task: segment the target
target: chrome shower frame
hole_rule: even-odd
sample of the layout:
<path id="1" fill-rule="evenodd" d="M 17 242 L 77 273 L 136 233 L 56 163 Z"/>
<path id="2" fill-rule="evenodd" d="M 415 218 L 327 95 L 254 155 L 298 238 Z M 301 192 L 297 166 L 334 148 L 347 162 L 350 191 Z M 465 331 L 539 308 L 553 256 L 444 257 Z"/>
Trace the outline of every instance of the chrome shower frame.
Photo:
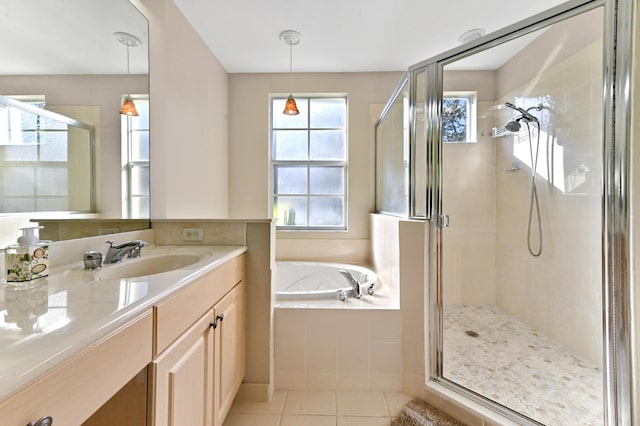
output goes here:
<path id="1" fill-rule="evenodd" d="M 630 92 L 634 10 L 634 0 L 571 0 L 551 9 L 440 55 L 411 66 L 407 72 L 410 85 L 410 125 L 411 131 L 410 146 L 411 154 L 415 153 L 415 125 L 418 113 L 424 114 L 427 149 L 427 188 L 426 215 L 416 216 L 413 203 L 409 207 L 409 218 L 430 220 L 429 297 L 429 330 L 427 356 L 430 360 L 430 381 L 449 389 L 520 424 L 538 425 L 539 423 L 463 387 L 443 377 L 443 347 L 442 229 L 444 225 L 442 206 L 442 178 L 441 107 L 443 95 L 443 69 L 445 65 L 598 7 L 604 7 L 603 56 L 603 134 L 602 240 L 603 357 L 605 424 L 609 426 L 640 424 L 640 418 L 634 418 L 632 410 L 640 411 L 631 401 L 639 400 L 640 394 L 632 398 L 634 369 L 632 348 L 631 311 L 631 247 L 632 241 L 630 216 L 631 202 L 631 139 Z M 424 71 L 426 78 L 425 105 L 413 105 L 416 98 L 416 76 Z M 413 189 L 416 184 L 411 179 L 410 184 Z"/>

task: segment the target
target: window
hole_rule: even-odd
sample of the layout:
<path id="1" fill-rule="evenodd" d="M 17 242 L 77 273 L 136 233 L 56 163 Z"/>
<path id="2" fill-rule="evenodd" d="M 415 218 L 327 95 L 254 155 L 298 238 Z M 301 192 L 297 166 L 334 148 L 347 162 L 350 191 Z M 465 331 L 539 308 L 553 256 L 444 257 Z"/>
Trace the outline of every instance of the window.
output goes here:
<path id="1" fill-rule="evenodd" d="M 296 101 L 300 114 L 294 117 L 282 114 L 287 97 L 271 97 L 271 151 L 273 215 L 279 230 L 346 230 L 347 134 L 346 129 L 347 119 L 346 97 L 297 97 Z"/>
<path id="2" fill-rule="evenodd" d="M 476 125 L 476 110 L 477 96 L 476 92 L 444 92 L 442 110 L 443 117 L 442 138 L 444 143 L 462 143 L 477 142 Z"/>
<path id="3" fill-rule="evenodd" d="M 0 104 L 0 157 L 2 161 L 0 177 L 4 185 L 0 193 L 0 212 L 35 212 L 44 211 L 89 210 L 88 203 L 80 208 L 75 204 L 71 204 L 70 199 L 76 193 L 70 193 L 70 169 L 72 164 L 69 152 L 74 139 L 70 139 L 70 133 L 77 135 L 82 132 L 73 129 L 68 122 L 57 120 L 55 116 L 41 109 L 46 105 L 43 97 L 12 96 L 13 99 L 21 101 L 23 105 L 39 108 L 32 110 L 9 102 Z"/>
<path id="4" fill-rule="evenodd" d="M 149 212 L 149 100 L 148 95 L 130 95 L 135 103 L 139 117 L 121 116 L 122 140 L 122 170 L 123 218 L 149 218 Z"/>

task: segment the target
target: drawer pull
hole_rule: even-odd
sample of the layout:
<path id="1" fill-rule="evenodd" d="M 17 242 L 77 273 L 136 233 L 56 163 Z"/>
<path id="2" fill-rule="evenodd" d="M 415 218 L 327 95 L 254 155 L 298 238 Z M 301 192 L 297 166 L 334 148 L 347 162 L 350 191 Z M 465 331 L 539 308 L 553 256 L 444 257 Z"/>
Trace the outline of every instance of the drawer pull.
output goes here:
<path id="1" fill-rule="evenodd" d="M 218 325 L 218 322 L 222 322 L 224 318 L 224 314 L 219 314 L 218 316 L 217 314 L 215 321 L 210 323 L 210 327 L 211 327 L 214 329 L 216 329 Z"/>
<path id="2" fill-rule="evenodd" d="M 27 426 L 50 426 L 53 424 L 53 420 L 51 416 L 46 416 L 34 422 L 33 421 L 27 424 Z"/>

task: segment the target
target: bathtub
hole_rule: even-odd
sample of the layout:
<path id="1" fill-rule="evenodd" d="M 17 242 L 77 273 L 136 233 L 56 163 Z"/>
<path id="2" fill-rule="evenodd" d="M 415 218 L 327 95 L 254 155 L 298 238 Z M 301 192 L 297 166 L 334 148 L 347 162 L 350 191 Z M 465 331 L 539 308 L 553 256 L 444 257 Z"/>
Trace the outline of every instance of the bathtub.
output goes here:
<path id="1" fill-rule="evenodd" d="M 288 262 L 278 261 L 276 265 L 276 300 L 340 299 L 345 302 L 345 296 L 350 299 L 353 295 L 352 286 L 345 275 L 349 274 L 359 282 L 364 297 L 374 295 L 377 276 L 371 269 L 359 266 L 339 263 L 287 261 Z"/>
<path id="2" fill-rule="evenodd" d="M 303 261 L 277 261 L 275 269 L 275 308 L 314 309 L 359 309 L 390 310 L 399 309 L 399 289 L 380 281 L 372 269 L 351 264 Z M 347 278 L 341 274 L 340 270 L 348 271 L 356 279 L 361 283 L 363 296 L 359 299 L 352 296 L 352 288 Z M 341 300 L 339 294 L 340 290 L 347 294 L 346 299 Z M 367 292 L 368 287 L 373 284 L 372 292 Z"/>

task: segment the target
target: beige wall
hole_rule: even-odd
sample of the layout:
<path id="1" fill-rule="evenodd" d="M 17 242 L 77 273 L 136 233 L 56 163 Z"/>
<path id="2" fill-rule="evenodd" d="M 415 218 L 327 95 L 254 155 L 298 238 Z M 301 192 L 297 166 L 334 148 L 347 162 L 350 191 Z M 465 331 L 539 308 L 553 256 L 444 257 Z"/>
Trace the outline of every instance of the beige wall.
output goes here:
<path id="1" fill-rule="evenodd" d="M 515 156 L 518 150 L 529 157 L 526 131 L 497 141 L 498 153 L 496 163 L 497 207 L 497 300 L 500 307 L 597 365 L 601 365 L 602 345 L 601 191 L 602 157 L 602 42 L 598 40 L 550 68 L 530 82 L 511 92 L 501 100 L 526 99 L 529 103 L 544 102 L 546 108 L 543 114 L 537 185 L 543 227 L 543 251 L 540 257 L 533 257 L 527 251 L 526 239 L 530 197 L 531 173 L 522 156 Z M 503 173 L 515 161 L 521 162 L 522 170 L 512 173 Z M 533 242 L 536 247 L 537 223 L 534 216 L 532 227 Z M 548 168 L 546 158 L 553 158 L 553 164 Z"/>
<path id="2" fill-rule="evenodd" d="M 540 75 L 555 66 L 586 46 L 602 38 L 603 8 L 600 7 L 553 26 L 547 29 L 524 49 L 508 61 L 497 71 L 496 90 L 497 95 L 494 99 L 501 97 L 513 90 L 521 87 L 526 91 L 535 89 L 536 83 L 536 76 Z"/>
<path id="3" fill-rule="evenodd" d="M 443 263 L 443 304 L 448 305 L 479 305 L 496 303 L 496 238 L 495 141 L 490 135 L 493 124 L 493 115 L 490 109 L 495 98 L 496 73 L 492 71 L 445 71 L 443 81 L 444 91 L 477 91 L 478 100 L 477 109 L 477 143 L 460 144 L 448 143 L 443 145 L 443 160 L 442 197 L 443 213 L 449 215 L 451 226 L 443 231 L 442 259 Z"/>
<path id="4" fill-rule="evenodd" d="M 373 208 L 373 160 L 374 156 L 373 135 L 369 117 L 369 104 L 385 104 L 403 73 L 388 73 L 294 74 L 292 87 L 288 74 L 234 74 L 230 76 L 229 106 L 230 126 L 229 184 L 229 215 L 236 218 L 269 217 L 269 93 L 284 94 L 291 90 L 295 93 L 346 93 L 348 97 L 348 161 L 348 232 L 310 233 L 278 233 L 277 253 L 278 259 L 317 259 L 352 260 L 359 263 L 369 260 L 369 213 Z"/>
<path id="5" fill-rule="evenodd" d="M 228 74 L 175 5 L 171 0 L 131 0 L 149 20 L 150 77 L 151 177 L 151 218 L 226 218 L 228 214 Z"/>
<path id="6" fill-rule="evenodd" d="M 443 150 L 443 212 L 450 215 L 451 227 L 443 231 L 444 304 L 495 304 L 597 365 L 601 365 L 602 353 L 601 249 L 602 97 L 602 43 L 598 26 L 602 20 L 601 9 L 551 28 L 495 72 L 445 72 L 444 90 L 479 90 L 478 125 L 478 144 L 445 144 Z M 546 110 L 535 113 L 543 118 L 537 185 L 542 215 L 543 254 L 535 258 L 527 252 L 527 231 L 531 185 L 527 131 L 500 138 L 490 138 L 491 126 L 503 126 L 515 113 L 508 109 L 493 111 L 485 100 L 509 101 L 528 106 L 543 102 Z M 537 224 L 534 216 L 532 226 L 532 241 L 536 246 Z M 509 171 L 515 161 L 522 168 L 518 171 Z"/>

